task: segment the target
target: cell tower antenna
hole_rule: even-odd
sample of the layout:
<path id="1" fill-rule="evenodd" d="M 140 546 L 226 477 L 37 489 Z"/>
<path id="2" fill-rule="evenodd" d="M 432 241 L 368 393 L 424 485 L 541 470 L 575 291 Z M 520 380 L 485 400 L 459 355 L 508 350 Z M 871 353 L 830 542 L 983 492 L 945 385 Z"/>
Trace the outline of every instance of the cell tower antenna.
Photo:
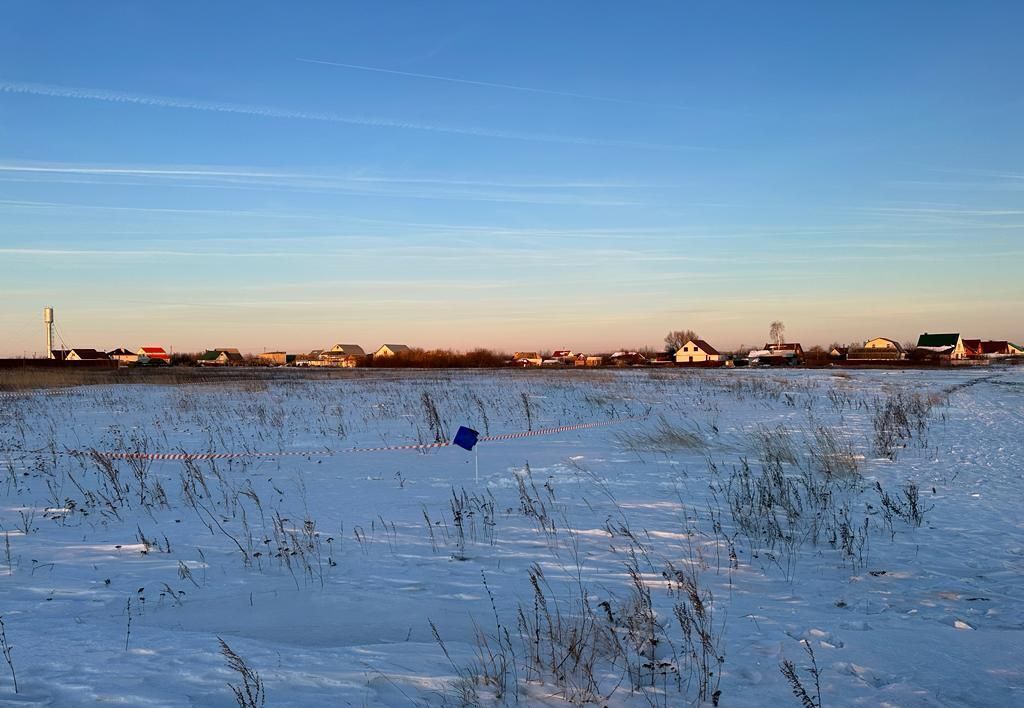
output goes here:
<path id="1" fill-rule="evenodd" d="M 45 307 L 43 311 L 43 316 L 45 329 L 46 347 L 47 358 L 54 359 L 53 348 L 54 316 L 53 307 Z"/>

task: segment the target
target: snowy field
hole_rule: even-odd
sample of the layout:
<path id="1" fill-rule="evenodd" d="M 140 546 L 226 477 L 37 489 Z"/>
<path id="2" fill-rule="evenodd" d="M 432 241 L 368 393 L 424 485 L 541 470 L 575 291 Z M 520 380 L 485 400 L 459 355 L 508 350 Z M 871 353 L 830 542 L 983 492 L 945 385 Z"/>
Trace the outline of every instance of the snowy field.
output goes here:
<path id="1" fill-rule="evenodd" d="M 549 705 L 680 706 L 1024 706 L 1024 367 L 934 371 L 358 372 L 313 380 L 297 372 L 271 372 L 256 380 L 81 387 L 0 398 L 0 615 L 3 621 L 0 705 L 267 706 Z M 355 448 L 444 442 L 463 424 L 491 436 L 595 422 L 609 425 L 478 444 L 479 482 L 473 453 L 456 447 L 356 453 Z M 315 453 L 188 460 L 116 459 L 102 453 Z"/>

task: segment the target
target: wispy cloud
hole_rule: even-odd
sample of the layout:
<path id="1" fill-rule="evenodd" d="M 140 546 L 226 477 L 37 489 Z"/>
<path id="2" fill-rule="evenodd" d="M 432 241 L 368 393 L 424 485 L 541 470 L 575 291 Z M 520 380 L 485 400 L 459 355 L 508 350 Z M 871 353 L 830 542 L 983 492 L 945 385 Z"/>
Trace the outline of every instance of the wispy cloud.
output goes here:
<path id="1" fill-rule="evenodd" d="M 527 180 L 478 179 L 446 176 L 434 177 L 384 175 L 368 175 L 361 171 L 350 174 L 338 174 L 302 171 L 279 171 L 254 168 L 232 168 L 201 166 L 177 167 L 52 164 L 0 163 L 0 172 L 110 176 L 135 176 L 165 178 L 218 178 L 319 180 L 362 183 L 428 184 L 435 185 L 499 187 L 541 189 L 559 188 L 566 189 L 636 189 L 671 186 L 621 180 L 609 181 L 578 179 L 558 179 L 542 178 Z"/>
<path id="2" fill-rule="evenodd" d="M 0 163 L 0 181 L 28 183 L 94 184 L 146 187 L 161 182 L 183 189 L 202 189 L 287 192 L 306 194 L 330 194 L 438 201 L 462 201 L 608 207 L 637 206 L 641 204 L 635 197 L 639 189 L 658 190 L 658 185 L 612 182 L 550 179 L 534 181 L 447 177 L 375 175 L 263 170 L 244 168 L 149 167 L 97 165 Z"/>
<path id="3" fill-rule="evenodd" d="M 378 73 L 480 87 L 554 96 L 634 106 L 656 107 L 677 110 L 686 110 L 683 106 L 604 96 L 575 92 L 469 79 L 449 76 L 421 73 L 371 66 L 305 58 L 297 58 L 299 62 L 343 68 L 353 70 Z"/>
<path id="4" fill-rule="evenodd" d="M 872 213 L 898 215 L 921 216 L 966 216 L 989 217 L 1019 216 L 1024 214 L 1024 210 L 1016 209 L 982 209 L 960 208 L 941 208 L 899 207 L 876 207 L 863 210 Z"/>
<path id="5" fill-rule="evenodd" d="M 377 128 L 390 128 L 500 139 L 587 146 L 625 148 L 664 151 L 704 150 L 708 149 L 694 146 L 662 144 L 628 140 L 621 140 L 511 131 L 477 127 L 455 126 L 400 120 L 390 118 L 340 114 L 332 112 L 293 110 L 267 106 L 132 93 L 101 89 L 6 81 L 0 79 L 0 93 L 17 94 L 107 102 L 112 103 L 245 115 L 266 118 L 277 118 L 336 123 Z"/>
<path id="6" fill-rule="evenodd" d="M 263 211 L 254 211 L 211 209 L 195 209 L 125 206 L 98 205 L 22 200 L 0 200 L 0 207 L 35 209 L 44 209 L 48 210 L 56 208 L 109 211 L 121 211 L 168 214 L 205 215 L 247 216 L 262 218 L 309 219 L 321 219 L 330 217 L 322 217 L 307 213 L 279 213 Z"/>
<path id="7" fill-rule="evenodd" d="M 275 258 L 304 255 L 286 251 L 272 252 L 237 251 L 227 252 L 172 250 L 79 249 L 67 248 L 0 248 L 0 254 L 28 256 L 60 257 L 64 256 L 83 257 L 96 257 L 109 258 L 116 257 L 149 258 L 154 257 L 197 258 L 218 257 Z"/>

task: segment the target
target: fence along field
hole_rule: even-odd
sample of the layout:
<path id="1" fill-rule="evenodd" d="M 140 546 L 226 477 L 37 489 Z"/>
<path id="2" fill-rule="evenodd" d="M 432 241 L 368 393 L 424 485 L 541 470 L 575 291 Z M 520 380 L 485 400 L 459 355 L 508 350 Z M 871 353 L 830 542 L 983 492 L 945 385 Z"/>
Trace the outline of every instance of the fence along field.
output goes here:
<path id="1" fill-rule="evenodd" d="M 0 679 L 1 700 L 84 706 L 102 700 L 169 705 L 762 705 L 831 705 L 938 702 L 1008 705 L 1019 697 L 1022 612 L 1019 532 L 1012 520 L 1020 488 L 1021 373 L 913 372 L 602 372 L 584 376 L 490 372 L 371 374 L 325 379 L 274 375 L 138 385 L 69 385 L 52 395 L 25 394 L 0 399 L 0 463 L 3 473 L 0 641 L 10 680 Z M 474 484 L 472 454 L 454 447 L 327 456 L 283 453 L 445 443 L 461 424 L 501 441 L 480 446 L 480 484 Z M 153 459 L 163 454 L 251 453 L 228 459 Z"/>

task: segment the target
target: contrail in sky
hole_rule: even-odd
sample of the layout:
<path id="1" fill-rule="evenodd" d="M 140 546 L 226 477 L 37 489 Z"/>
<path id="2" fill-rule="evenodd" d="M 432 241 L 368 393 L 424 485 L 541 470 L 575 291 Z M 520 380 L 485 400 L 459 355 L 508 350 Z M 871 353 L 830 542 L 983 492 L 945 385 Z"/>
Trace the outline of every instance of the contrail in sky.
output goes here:
<path id="1" fill-rule="evenodd" d="M 99 89 L 32 83 L 15 82 L 0 80 L 0 93 L 17 94 L 99 101 L 105 102 L 245 115 L 269 118 L 280 118 L 316 121 L 382 128 L 393 128 L 480 137 L 586 146 L 613 147 L 667 151 L 704 150 L 698 147 L 536 133 L 529 133 L 472 127 L 451 126 L 368 116 L 346 115 L 330 112 L 299 111 L 266 106 L 131 93 Z"/>
<path id="2" fill-rule="evenodd" d="M 660 107 L 676 110 L 685 110 L 682 106 L 655 103 L 557 90 L 452 77 L 412 72 L 362 65 L 312 59 L 298 58 L 300 62 L 332 66 L 362 71 L 382 73 L 401 76 L 492 88 L 596 101 L 628 105 Z"/>

